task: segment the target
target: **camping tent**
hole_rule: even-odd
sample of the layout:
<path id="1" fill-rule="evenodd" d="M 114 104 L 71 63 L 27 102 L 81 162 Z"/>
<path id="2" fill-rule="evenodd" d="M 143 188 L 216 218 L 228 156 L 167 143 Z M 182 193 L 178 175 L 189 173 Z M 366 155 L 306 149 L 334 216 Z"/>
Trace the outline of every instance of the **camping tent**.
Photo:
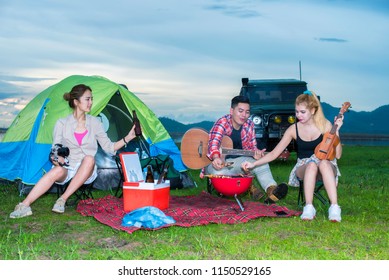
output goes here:
<path id="1" fill-rule="evenodd" d="M 93 105 L 90 114 L 100 118 L 111 140 L 116 141 L 126 135 L 132 126 L 132 110 L 136 110 L 137 114 L 142 126 L 143 136 L 134 141 L 133 139 L 129 148 L 144 150 L 151 156 L 162 154 L 167 154 L 172 158 L 175 169 L 181 172 L 187 170 L 181 159 L 180 151 L 162 124 L 153 112 L 135 95 L 124 86 L 113 82 L 103 77 L 97 76 L 85 76 L 75 75 L 67 78 L 41 92 L 33 99 L 28 104 L 17 116 L 7 131 L 0 143 L 0 177 L 11 181 L 18 180 L 24 185 L 34 185 L 51 166 L 48 156 L 52 143 L 52 136 L 54 125 L 58 119 L 66 116 L 72 112 L 68 104 L 63 98 L 63 94 L 70 91 L 75 84 L 85 84 L 91 87 L 93 92 Z M 98 185 L 108 183 L 103 177 L 112 170 L 118 172 L 114 159 L 99 149 L 96 159 L 99 175 L 94 186 L 103 189 L 108 187 Z M 117 186 L 107 186 L 111 188 Z"/>

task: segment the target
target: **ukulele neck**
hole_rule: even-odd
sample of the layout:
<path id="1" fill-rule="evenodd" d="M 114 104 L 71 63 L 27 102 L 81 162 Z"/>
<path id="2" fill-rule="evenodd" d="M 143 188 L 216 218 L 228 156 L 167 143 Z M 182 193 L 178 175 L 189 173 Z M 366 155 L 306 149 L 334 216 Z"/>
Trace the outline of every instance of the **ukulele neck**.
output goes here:
<path id="1" fill-rule="evenodd" d="M 330 131 L 330 134 L 334 135 L 336 132 L 338 126 L 335 122 Z M 343 114 L 339 113 L 336 118 L 335 121 L 339 118 L 343 117 L 342 116 L 342 115 Z"/>

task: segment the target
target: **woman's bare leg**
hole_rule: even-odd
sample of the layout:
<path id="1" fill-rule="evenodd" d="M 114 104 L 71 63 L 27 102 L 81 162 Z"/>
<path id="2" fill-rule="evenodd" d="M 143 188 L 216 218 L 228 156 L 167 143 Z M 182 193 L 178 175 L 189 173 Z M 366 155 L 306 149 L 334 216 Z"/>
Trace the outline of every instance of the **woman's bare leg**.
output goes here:
<path id="1" fill-rule="evenodd" d="M 29 206 L 36 200 L 50 189 L 53 184 L 57 181 L 62 181 L 66 178 L 67 174 L 67 169 L 59 166 L 55 166 L 42 177 L 38 182 L 32 189 L 28 195 L 23 201 L 22 203 L 27 206 Z"/>
<path id="2" fill-rule="evenodd" d="M 297 169 L 296 174 L 298 178 L 303 178 L 304 182 L 304 192 L 306 204 L 312 204 L 313 202 L 314 188 L 315 190 L 316 181 L 318 172 L 318 168 L 316 164 L 317 163 L 311 162 Z"/>
<path id="3" fill-rule="evenodd" d="M 326 160 L 322 160 L 319 164 L 319 168 L 322 179 L 328 196 L 331 203 L 332 204 L 337 204 L 337 193 L 336 178 L 335 169 L 333 165 L 330 161 Z"/>
<path id="4" fill-rule="evenodd" d="M 80 166 L 75 175 L 72 179 L 68 186 L 66 190 L 61 197 L 66 201 L 75 191 L 77 191 L 93 173 L 94 168 L 95 164 L 95 160 L 93 156 L 85 156 L 85 157 L 82 161 Z"/>

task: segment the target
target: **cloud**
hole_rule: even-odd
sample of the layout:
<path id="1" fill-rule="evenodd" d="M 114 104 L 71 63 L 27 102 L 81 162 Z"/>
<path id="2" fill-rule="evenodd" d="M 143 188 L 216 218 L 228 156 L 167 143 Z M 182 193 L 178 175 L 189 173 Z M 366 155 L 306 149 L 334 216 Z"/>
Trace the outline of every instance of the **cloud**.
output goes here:
<path id="1" fill-rule="evenodd" d="M 24 108 L 29 102 L 30 101 L 24 98 L 6 98 L 4 99 L 0 99 L 0 106 L 5 106 L 7 107 L 12 106 L 18 110 L 20 110 L 20 108 Z"/>
<path id="2" fill-rule="evenodd" d="M 348 42 L 348 41 L 344 39 L 332 38 L 315 38 L 315 40 L 323 42 L 329 42 L 340 43 L 344 43 Z"/>
<path id="3" fill-rule="evenodd" d="M 159 116 L 168 116 L 179 121 L 212 120 L 228 111 L 230 99 L 240 91 L 241 77 L 258 78 L 299 78 L 298 62 L 302 61 L 304 79 L 328 104 L 337 105 L 340 92 L 353 102 L 353 109 L 369 111 L 389 102 L 387 98 L 387 78 L 389 71 L 389 58 L 386 54 L 389 47 L 389 41 L 386 35 L 389 24 L 387 9 L 389 1 L 335 1 L 215 0 L 181 1 L 177 0 L 156 1 L 113 1 L 95 0 L 92 9 L 89 3 L 81 1 L 1 1 L 0 22 L 2 29 L 0 40 L 0 58 L 2 65 L 0 72 L 0 101 L 10 98 L 29 100 L 48 87 L 71 75 L 100 75 L 118 83 L 126 84 L 130 91 L 134 92 Z M 376 97 L 372 100 L 366 92 L 374 92 Z M 8 105 L 15 112 L 15 107 Z"/>
<path id="4" fill-rule="evenodd" d="M 28 104 L 29 100 L 22 98 L 3 98 L 5 99 L 0 99 L 0 128 L 5 128 L 9 126 L 20 111 Z"/>
<path id="5" fill-rule="evenodd" d="M 253 9 L 248 8 L 242 5 L 242 6 L 233 5 L 225 4 L 214 4 L 212 5 L 208 5 L 203 8 L 206 10 L 220 12 L 225 15 L 240 18 L 248 18 L 257 17 L 261 16 L 259 12 Z"/>
<path id="6" fill-rule="evenodd" d="M 34 77 L 16 76 L 12 76 L 0 75 L 0 81 L 17 82 L 21 81 L 22 82 L 32 82 L 41 81 L 52 80 L 56 80 L 53 78 L 38 78 Z"/>

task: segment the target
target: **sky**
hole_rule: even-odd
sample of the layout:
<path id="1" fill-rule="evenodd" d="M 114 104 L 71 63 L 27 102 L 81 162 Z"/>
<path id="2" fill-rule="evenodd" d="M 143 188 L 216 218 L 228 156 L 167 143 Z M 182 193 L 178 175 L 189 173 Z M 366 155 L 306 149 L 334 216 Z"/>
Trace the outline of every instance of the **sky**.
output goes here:
<path id="1" fill-rule="evenodd" d="M 91 1 L 67 0 L 0 0 L 0 127 L 7 127 L 26 104 L 43 90 L 71 75 L 103 76 L 115 82 L 124 84 L 160 117 L 168 117 L 184 123 L 193 123 L 205 120 L 213 121 L 229 112 L 230 99 L 239 93 L 242 77 L 253 79 L 300 78 L 299 65 L 301 61 L 301 78 L 308 83 L 308 87 L 319 95 L 322 101 L 339 108 L 346 101 L 350 102 L 354 111 L 371 111 L 383 105 L 389 104 L 389 0 L 176 0 L 95 0 Z"/>

